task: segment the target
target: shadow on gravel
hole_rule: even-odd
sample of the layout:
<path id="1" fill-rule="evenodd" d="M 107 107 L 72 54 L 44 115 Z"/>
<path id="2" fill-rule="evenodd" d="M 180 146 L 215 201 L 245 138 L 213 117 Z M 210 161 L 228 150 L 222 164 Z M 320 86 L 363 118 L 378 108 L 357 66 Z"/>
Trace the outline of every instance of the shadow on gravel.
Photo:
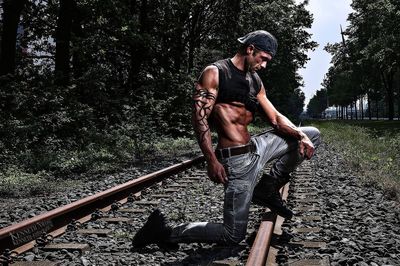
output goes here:
<path id="1" fill-rule="evenodd" d="M 239 253 L 245 249 L 246 249 L 247 245 L 240 245 L 238 246 L 230 247 L 212 246 L 214 247 L 200 248 L 196 249 L 188 253 L 188 255 L 185 259 L 161 264 L 163 266 L 172 266 L 193 265 L 211 265 L 215 261 L 226 259 L 231 257 L 235 257 L 239 256 Z"/>

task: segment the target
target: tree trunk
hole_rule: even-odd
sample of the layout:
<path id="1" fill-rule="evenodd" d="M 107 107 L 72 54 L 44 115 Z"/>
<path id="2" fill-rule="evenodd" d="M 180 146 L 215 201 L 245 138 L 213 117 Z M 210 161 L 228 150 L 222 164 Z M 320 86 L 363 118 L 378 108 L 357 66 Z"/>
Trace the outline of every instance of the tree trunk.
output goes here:
<path id="1" fill-rule="evenodd" d="M 392 70 L 385 74 L 382 69 L 381 71 L 381 77 L 385 88 L 386 94 L 387 103 L 388 107 L 388 118 L 389 120 L 393 120 L 394 116 L 394 91 L 393 89 L 394 73 Z"/>
<path id="2" fill-rule="evenodd" d="M 149 9 L 148 0 L 141 0 L 139 10 L 139 33 L 141 38 L 137 40 L 134 44 L 130 45 L 130 68 L 128 78 L 128 83 L 131 88 L 135 90 L 136 84 L 139 82 L 137 78 L 142 66 L 143 62 L 144 62 L 148 52 L 146 47 L 150 44 L 146 43 L 146 34 L 148 31 L 149 24 L 148 17 Z M 135 1 L 131 1 L 130 10 L 131 15 L 134 16 L 136 13 L 136 5 Z"/>
<path id="3" fill-rule="evenodd" d="M 357 111 L 358 113 L 357 104 L 357 100 L 356 100 L 354 105 L 355 109 L 355 120 L 358 120 L 358 114 Z"/>
<path id="4" fill-rule="evenodd" d="M 369 120 L 372 120 L 372 112 L 371 108 L 372 108 L 371 104 L 371 100 L 369 95 L 368 93 L 367 98 L 368 110 Z"/>
<path id="5" fill-rule="evenodd" d="M 399 79 L 398 77 L 397 86 L 397 99 L 398 115 L 397 113 L 398 117 L 398 120 L 400 120 L 400 75 L 398 75 Z"/>
<path id="6" fill-rule="evenodd" d="M 343 105 L 342 110 L 342 120 L 345 120 L 345 108 Z"/>
<path id="7" fill-rule="evenodd" d="M 339 110 L 337 105 L 336 108 L 336 119 L 339 119 L 339 116 L 338 112 Z"/>
<path id="8" fill-rule="evenodd" d="M 379 103 L 378 105 L 379 102 L 377 98 L 376 101 L 376 119 L 379 120 Z"/>
<path id="9" fill-rule="evenodd" d="M 351 103 L 350 106 L 350 119 L 353 120 L 353 103 Z"/>
<path id="10" fill-rule="evenodd" d="M 394 97 L 393 82 L 393 78 L 392 78 L 387 82 L 389 82 L 388 87 L 387 93 L 388 99 L 388 116 L 389 120 L 393 120 L 394 116 Z"/>
<path id="11" fill-rule="evenodd" d="M 399 121 L 400 119 L 400 65 L 398 68 L 397 66 L 397 71 L 395 76 L 396 76 L 395 80 L 396 80 L 397 94 L 397 105 L 398 109 L 397 112 L 398 110 L 397 117 Z"/>
<path id="12" fill-rule="evenodd" d="M 364 106 L 363 108 L 364 99 L 363 101 L 364 96 L 361 96 L 360 101 L 360 106 L 361 116 L 361 120 L 364 120 Z"/>
<path id="13" fill-rule="evenodd" d="M 174 72 L 178 72 L 181 70 L 182 64 L 182 60 L 184 55 L 186 43 L 185 33 L 186 27 L 185 29 L 185 24 L 188 19 L 190 16 L 190 12 L 187 10 L 180 10 L 180 11 L 177 18 L 178 20 L 176 25 L 175 26 L 174 34 L 173 35 L 175 39 L 174 44 L 172 47 L 170 55 L 173 59 Z"/>
<path id="14" fill-rule="evenodd" d="M 341 106 L 341 119 L 344 120 L 344 106 Z"/>
<path id="15" fill-rule="evenodd" d="M 82 16 L 77 8 L 76 4 L 77 3 L 73 2 L 74 6 L 75 14 L 73 17 L 72 24 L 72 45 L 76 47 L 80 43 L 84 36 L 84 34 L 81 23 L 82 23 Z M 76 79 L 82 76 L 85 68 L 87 67 L 83 65 L 81 49 L 74 49 L 74 51 L 72 55 L 72 69 L 75 80 Z"/>
<path id="16" fill-rule="evenodd" d="M 181 68 L 182 62 L 182 53 L 184 50 L 184 44 L 182 40 L 184 39 L 183 33 L 183 27 L 179 27 L 179 29 L 177 29 L 176 38 L 177 36 L 175 52 L 173 54 L 174 62 L 174 66 L 175 72 L 179 72 Z M 181 24 L 183 24 L 185 22 L 182 20 Z"/>
<path id="17" fill-rule="evenodd" d="M 342 106 L 342 120 L 344 120 L 344 106 Z"/>
<path id="18" fill-rule="evenodd" d="M 342 120 L 345 120 L 345 108 L 343 105 L 342 110 Z"/>
<path id="19" fill-rule="evenodd" d="M 60 4 L 59 15 L 57 23 L 56 36 L 56 42 L 55 65 L 55 76 L 56 84 L 61 85 L 66 85 L 69 83 L 70 75 L 70 47 L 71 35 L 73 10 L 75 5 L 76 5 L 75 0 L 60 0 Z"/>
<path id="20" fill-rule="evenodd" d="M 2 1 L 3 11 L 2 18 L 3 16 L 2 25 L 3 29 L 1 37 L 1 44 L 0 67 L 0 75 L 11 74 L 15 74 L 15 64 L 17 41 L 17 34 L 18 26 L 20 19 L 21 13 L 24 7 L 28 0 L 9 0 L 7 1 Z"/>
<path id="21" fill-rule="evenodd" d="M 190 23 L 189 36 L 189 40 L 188 45 L 189 43 L 188 60 L 188 67 L 187 71 L 188 73 L 192 70 L 194 63 L 194 56 L 196 44 L 196 39 L 200 38 L 199 37 L 200 31 L 198 30 L 199 24 L 199 19 L 201 11 L 201 7 L 198 5 L 194 5 L 194 9 Z"/>

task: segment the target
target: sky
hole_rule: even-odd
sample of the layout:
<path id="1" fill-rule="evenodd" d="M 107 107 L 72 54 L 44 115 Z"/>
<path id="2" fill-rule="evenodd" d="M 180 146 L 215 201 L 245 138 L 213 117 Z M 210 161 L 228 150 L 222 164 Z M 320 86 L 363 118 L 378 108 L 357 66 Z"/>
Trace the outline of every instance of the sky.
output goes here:
<path id="1" fill-rule="evenodd" d="M 315 50 L 308 53 L 310 59 L 304 68 L 299 70 L 299 74 L 303 77 L 304 81 L 303 91 L 306 97 L 305 104 L 305 109 L 309 101 L 316 92 L 318 90 L 322 88 L 321 84 L 325 75 L 330 67 L 331 55 L 325 51 L 323 49 L 327 43 L 341 42 L 340 25 L 342 25 L 343 31 L 349 24 L 347 21 L 348 14 L 352 12 L 350 5 L 352 0 L 310 0 L 306 9 L 313 14 L 314 20 L 312 28 L 308 30 L 312 35 L 312 40 L 317 42 L 319 45 Z M 303 0 L 296 0 L 297 3 L 303 2 Z"/>

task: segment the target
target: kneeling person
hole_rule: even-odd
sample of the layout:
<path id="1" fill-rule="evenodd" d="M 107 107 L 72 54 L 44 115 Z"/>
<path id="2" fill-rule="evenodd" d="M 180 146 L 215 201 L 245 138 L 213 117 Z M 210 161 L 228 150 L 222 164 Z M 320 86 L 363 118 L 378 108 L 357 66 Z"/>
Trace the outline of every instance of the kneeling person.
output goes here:
<path id="1" fill-rule="evenodd" d="M 288 219 L 292 218 L 293 212 L 285 206 L 279 194 L 279 189 L 289 180 L 291 172 L 305 159 L 309 159 L 313 156 L 315 148 L 320 142 L 320 132 L 314 127 L 297 127 L 284 116 L 278 112 L 266 96 L 266 92 L 262 82 L 256 71 L 266 67 L 276 53 L 278 43 L 273 35 L 260 29 L 238 39 L 241 45 L 237 53 L 231 58 L 218 61 L 206 67 L 201 74 L 195 89 L 192 119 L 198 142 L 207 162 L 208 175 L 211 180 L 224 185 L 224 204 L 223 223 L 198 222 L 184 224 L 171 228 L 166 224 L 164 216 L 157 210 L 151 214 L 147 222 L 136 234 L 132 243 L 134 247 L 141 247 L 153 243 L 162 245 L 171 243 L 192 242 L 217 243 L 227 245 L 237 244 L 245 238 L 251 201 L 257 204 L 268 207 L 274 212 Z M 253 136 L 249 134 L 248 127 L 257 109 L 262 110 L 272 126 L 272 130 Z M 209 120 L 212 120 L 218 134 L 218 143 L 215 152 L 212 147 Z M 262 176 L 260 182 L 256 185 L 257 177 L 267 162 L 277 159 L 269 173 Z"/>

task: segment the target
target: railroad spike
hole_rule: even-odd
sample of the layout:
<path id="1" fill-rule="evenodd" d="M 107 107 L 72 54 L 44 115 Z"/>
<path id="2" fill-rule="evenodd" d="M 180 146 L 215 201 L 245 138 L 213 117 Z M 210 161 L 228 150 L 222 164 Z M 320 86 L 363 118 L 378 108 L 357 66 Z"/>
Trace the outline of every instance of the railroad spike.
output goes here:
<path id="1" fill-rule="evenodd" d="M 53 241 L 53 236 L 45 233 L 43 233 L 41 237 L 38 238 L 34 241 L 36 242 L 35 246 L 39 246 L 40 247 L 44 246 Z"/>
<path id="2" fill-rule="evenodd" d="M 77 221 L 74 219 L 70 222 L 71 223 L 67 225 L 67 231 L 75 231 L 80 227 L 81 227 L 82 224 L 78 221 Z"/>
<path id="3" fill-rule="evenodd" d="M 101 218 L 105 215 L 103 213 L 100 209 L 96 209 L 91 215 L 91 219 L 94 220 L 96 220 Z"/>

